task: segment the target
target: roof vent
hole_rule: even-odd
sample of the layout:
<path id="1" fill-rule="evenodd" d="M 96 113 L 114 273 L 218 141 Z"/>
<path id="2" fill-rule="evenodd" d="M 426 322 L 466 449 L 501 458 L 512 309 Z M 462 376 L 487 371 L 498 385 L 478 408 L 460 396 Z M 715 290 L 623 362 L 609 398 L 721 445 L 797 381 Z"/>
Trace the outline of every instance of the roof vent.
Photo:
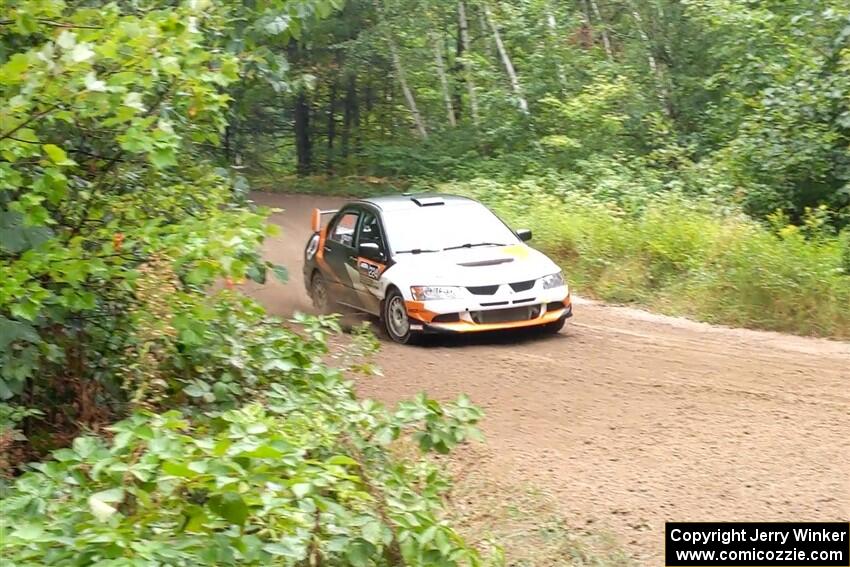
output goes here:
<path id="1" fill-rule="evenodd" d="M 414 197 L 410 199 L 420 207 L 445 205 L 445 201 L 440 197 Z"/>

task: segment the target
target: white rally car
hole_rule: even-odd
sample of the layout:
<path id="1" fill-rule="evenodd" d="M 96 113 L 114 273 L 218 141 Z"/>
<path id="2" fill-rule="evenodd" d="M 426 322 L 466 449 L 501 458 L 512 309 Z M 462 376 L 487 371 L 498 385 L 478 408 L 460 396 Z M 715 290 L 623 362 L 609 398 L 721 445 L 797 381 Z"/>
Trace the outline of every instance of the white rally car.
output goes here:
<path id="1" fill-rule="evenodd" d="M 327 312 L 341 305 L 380 317 L 388 335 L 396 342 L 407 343 L 426 332 L 462 333 L 535 327 L 554 333 L 559 331 L 572 313 L 570 292 L 559 267 L 545 255 L 524 243 L 532 238 L 529 230 L 512 230 L 485 206 L 471 199 L 446 195 L 399 195 L 353 201 L 335 211 L 314 210 L 313 231 L 305 250 L 304 277 L 307 289 L 317 310 Z M 333 215 L 324 227 L 322 221 L 326 215 Z"/>

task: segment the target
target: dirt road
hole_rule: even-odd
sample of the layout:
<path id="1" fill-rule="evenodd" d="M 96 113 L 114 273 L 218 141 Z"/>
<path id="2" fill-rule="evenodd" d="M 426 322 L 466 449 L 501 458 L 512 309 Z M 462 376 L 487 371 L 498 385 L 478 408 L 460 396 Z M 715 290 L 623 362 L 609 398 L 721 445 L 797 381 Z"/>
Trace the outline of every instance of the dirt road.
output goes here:
<path id="1" fill-rule="evenodd" d="M 580 300 L 566 328 L 556 337 L 516 342 L 503 337 L 441 342 L 420 348 L 385 344 L 378 358 L 386 376 L 362 382 L 361 394 L 392 402 L 424 390 L 441 400 L 466 393 L 485 410 L 486 457 L 473 463 L 497 475 L 540 484 L 559 498 L 565 516 L 573 526 L 592 526 L 611 531 L 640 564 L 661 565 L 664 521 L 755 520 L 847 520 L 850 516 L 850 344 L 712 326 Z M 267 257 L 290 267 L 291 282 L 285 286 L 275 283 L 251 291 L 279 315 L 310 308 L 301 279 L 301 253 L 308 233 L 310 208 L 336 205 L 338 200 L 305 196 L 255 194 L 258 203 L 287 209 L 271 218 L 284 232 L 267 243 Z"/>

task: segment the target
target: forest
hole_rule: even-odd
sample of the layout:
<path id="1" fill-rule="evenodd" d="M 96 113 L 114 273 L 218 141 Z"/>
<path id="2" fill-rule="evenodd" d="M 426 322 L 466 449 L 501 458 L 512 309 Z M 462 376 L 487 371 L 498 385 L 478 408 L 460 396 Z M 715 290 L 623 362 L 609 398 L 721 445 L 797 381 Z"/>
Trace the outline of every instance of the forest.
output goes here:
<path id="1" fill-rule="evenodd" d="M 510 222 L 532 227 L 536 244 L 559 261 L 579 294 L 725 324 L 839 338 L 850 338 L 850 6 L 839 0 L 119 0 L 0 0 L 0 518 L 0 565 L 268 565 L 440 566 L 502 564 L 499 542 L 468 542 L 446 516 L 446 477 L 434 457 L 477 437 L 481 411 L 465 396 L 444 405 L 423 395 L 392 407 L 355 396 L 351 376 L 377 372 L 369 360 L 378 343 L 368 332 L 355 331 L 343 356 L 329 359 L 328 339 L 340 330 L 338 318 L 301 315 L 284 325 L 238 291 L 238 282 L 287 278 L 287 268 L 264 260 L 259 245 L 276 230 L 247 198 L 250 190 L 348 195 L 431 190 L 475 196 Z"/>
<path id="2" fill-rule="evenodd" d="M 352 193 L 430 189 L 474 195 L 508 219 L 534 228 L 545 251 L 560 258 L 573 282 L 586 294 L 713 322 L 805 334 L 850 337 L 849 249 L 850 197 L 850 75 L 850 30 L 846 3 L 834 1 L 636 1 L 600 0 L 504 2 L 400 1 L 388 2 L 351 1 L 328 18 L 271 48 L 293 79 L 286 87 L 259 81 L 244 83 L 236 95 L 224 147 L 227 160 L 241 165 L 254 186 L 268 190 Z"/>

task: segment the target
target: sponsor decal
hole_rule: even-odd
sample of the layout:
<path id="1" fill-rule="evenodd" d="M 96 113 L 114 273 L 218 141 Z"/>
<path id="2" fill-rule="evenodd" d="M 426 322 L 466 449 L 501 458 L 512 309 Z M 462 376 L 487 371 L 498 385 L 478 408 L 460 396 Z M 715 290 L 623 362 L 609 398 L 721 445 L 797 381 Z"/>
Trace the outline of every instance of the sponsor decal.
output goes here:
<path id="1" fill-rule="evenodd" d="M 529 255 L 529 251 L 528 247 L 523 244 L 516 244 L 518 245 L 513 245 L 502 248 L 502 252 L 511 257 L 518 259 L 526 259 Z"/>
<path id="2" fill-rule="evenodd" d="M 360 273 L 373 282 L 377 282 L 385 269 L 385 265 L 371 261 L 360 256 L 357 260 L 358 269 Z M 368 284 L 370 282 L 363 282 Z"/>

